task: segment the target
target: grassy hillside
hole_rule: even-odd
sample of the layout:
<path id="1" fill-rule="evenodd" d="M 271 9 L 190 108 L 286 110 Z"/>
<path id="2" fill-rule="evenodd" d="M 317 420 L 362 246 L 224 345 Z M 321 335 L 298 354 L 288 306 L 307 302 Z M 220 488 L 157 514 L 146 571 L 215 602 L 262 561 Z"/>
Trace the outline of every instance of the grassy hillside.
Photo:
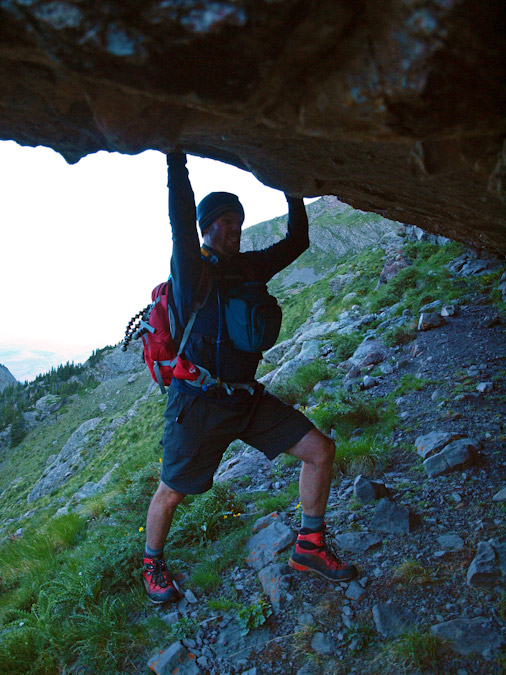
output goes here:
<path id="1" fill-rule="evenodd" d="M 193 636 L 210 617 L 234 611 L 246 630 L 267 620 L 266 603 L 244 601 L 230 582 L 231 569 L 244 566 L 243 544 L 251 534 L 252 521 L 277 509 L 298 515 L 298 476 L 289 458 L 277 459 L 274 472 L 285 480 L 282 490 L 249 492 L 218 484 L 206 495 L 190 498 L 177 512 L 170 540 L 171 565 L 200 598 L 193 612 L 170 624 L 146 602 L 140 582 L 141 558 L 147 507 L 159 480 L 164 398 L 156 393 L 139 402 L 135 416 L 118 426 L 108 443 L 100 447 L 101 430 L 126 413 L 146 391 L 150 380 L 144 372 L 131 384 L 127 374 L 81 390 L 45 422 L 29 432 L 20 444 L 3 458 L 0 480 L 2 537 L 7 537 L 0 546 L 0 669 L 6 673 L 40 674 L 65 673 L 119 674 L 144 672 L 147 659 L 155 650 L 164 648 L 177 639 Z M 444 265 L 463 250 L 455 244 L 440 249 L 430 244 L 405 244 L 404 253 L 411 263 L 388 284 L 376 287 L 384 260 L 383 251 L 375 245 L 340 258 L 333 253 L 319 254 L 317 245 L 307 253 L 304 265 L 319 268 L 319 281 L 281 293 L 284 315 L 280 340 L 289 337 L 308 316 L 315 301 L 323 297 L 325 312 L 321 321 L 331 321 L 353 304 L 365 313 L 393 307 L 392 316 L 399 316 L 408 308 L 414 316 L 422 305 L 435 300 L 450 301 L 466 293 L 490 289 L 495 301 L 504 309 L 495 289 L 497 273 L 465 280 L 458 288 Z M 309 403 L 315 383 L 335 375 L 337 363 L 350 355 L 365 333 L 364 329 L 350 336 L 326 336 L 334 348 L 334 360 L 303 368 L 284 386 L 286 398 L 306 407 L 306 412 L 322 430 L 338 429 L 334 484 L 338 484 L 343 473 L 365 467 L 392 466 L 390 435 L 398 422 L 396 402 L 401 389 L 381 400 L 372 400 L 363 392 L 351 396 L 339 388 L 333 396 L 323 395 L 316 404 Z M 57 491 L 27 506 L 26 497 L 45 468 L 48 457 L 58 451 L 80 423 L 98 415 L 104 419 L 89 437 L 90 459 L 86 467 L 69 478 Z M 72 497 L 88 481 L 96 482 L 112 469 L 112 478 L 102 493 L 74 503 Z M 413 338 L 415 327 L 410 324 L 398 330 L 379 330 L 378 335 L 389 345 L 401 345 Z M 321 206 L 313 205 L 312 228 L 335 235 L 335 225 Z M 351 271 L 358 272 L 352 282 L 336 295 L 328 285 L 333 276 Z M 250 240 L 281 234 L 281 219 L 259 226 Z M 345 208 L 339 216 L 342 231 L 364 223 L 364 215 L 349 214 Z M 384 219 L 368 213 L 368 230 L 379 233 Z M 295 658 L 299 658 L 308 639 L 301 634 L 294 638 Z M 356 647 L 366 650 L 371 638 L 363 634 Z M 351 436 L 358 426 L 365 432 L 358 443 Z M 56 514 L 63 505 L 69 505 L 68 513 Z M 367 328 L 379 326 L 380 317 Z M 404 381 L 406 391 L 415 384 Z M 279 292 L 282 284 L 272 283 Z M 106 401 L 105 411 L 98 406 Z"/>

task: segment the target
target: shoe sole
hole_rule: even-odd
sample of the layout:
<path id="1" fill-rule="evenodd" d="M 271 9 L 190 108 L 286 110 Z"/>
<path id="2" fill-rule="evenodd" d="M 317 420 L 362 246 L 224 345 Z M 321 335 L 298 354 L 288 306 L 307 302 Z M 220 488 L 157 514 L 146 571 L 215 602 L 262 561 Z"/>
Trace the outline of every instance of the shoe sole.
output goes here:
<path id="1" fill-rule="evenodd" d="M 145 589 L 147 597 L 152 603 L 157 605 L 162 604 L 178 602 L 182 597 L 182 595 L 179 589 L 176 589 L 176 596 L 164 600 L 160 600 L 150 597 L 147 586 L 146 581 L 143 579 Z"/>
<path id="2" fill-rule="evenodd" d="M 317 569 L 295 562 L 291 557 L 288 562 L 288 565 L 292 568 L 298 571 L 315 573 L 317 574 L 326 580 L 334 583 L 345 582 L 353 580 L 358 575 L 357 571 L 352 572 L 347 576 L 339 579 L 333 578 L 327 576 L 321 571 Z"/>

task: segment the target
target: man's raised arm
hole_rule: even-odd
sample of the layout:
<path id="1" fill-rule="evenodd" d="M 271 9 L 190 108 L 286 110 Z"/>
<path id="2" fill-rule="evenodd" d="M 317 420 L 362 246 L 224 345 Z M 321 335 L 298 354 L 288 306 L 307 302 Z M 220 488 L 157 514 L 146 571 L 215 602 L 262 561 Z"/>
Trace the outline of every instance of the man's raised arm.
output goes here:
<path id="1" fill-rule="evenodd" d="M 288 205 L 288 226 L 285 238 L 265 249 L 246 253 L 255 273 L 255 277 L 260 281 L 267 281 L 278 272 L 290 264 L 309 247 L 308 221 L 304 203 L 302 198 L 292 197 L 285 194 Z"/>
<path id="2" fill-rule="evenodd" d="M 170 152 L 167 156 L 169 199 L 169 217 L 171 225 L 173 246 L 171 262 L 171 270 L 175 302 L 179 312 L 181 321 L 186 321 L 190 313 L 194 294 L 200 278 L 201 263 L 200 252 L 200 245 L 196 227 L 196 212 L 194 195 L 190 182 L 186 165 L 186 154 L 179 152 Z"/>

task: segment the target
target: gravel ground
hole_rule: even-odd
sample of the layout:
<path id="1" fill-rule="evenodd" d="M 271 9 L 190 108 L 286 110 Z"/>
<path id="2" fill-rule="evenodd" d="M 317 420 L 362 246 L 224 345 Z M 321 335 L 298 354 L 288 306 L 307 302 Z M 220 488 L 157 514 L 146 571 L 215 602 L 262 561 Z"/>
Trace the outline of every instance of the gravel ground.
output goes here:
<path id="1" fill-rule="evenodd" d="M 424 386 L 397 399 L 399 422 L 393 433 L 390 465 L 370 476 L 385 483 L 394 505 L 407 507 L 421 523 L 407 534 L 380 533 L 381 543 L 367 552 L 342 554 L 359 566 L 360 592 L 346 584 L 330 584 L 317 576 L 290 572 L 284 580 L 291 597 L 278 614 L 273 614 L 262 627 L 260 644 L 235 644 L 234 658 L 225 644 L 238 640 L 238 628 L 227 614 L 202 626 L 194 640 L 184 643 L 200 660 L 202 673 L 222 675 L 237 673 L 309 675 L 324 673 L 448 673 L 458 675 L 497 675 L 506 671 L 506 595 L 503 577 L 478 585 L 468 585 L 466 576 L 479 544 L 505 535 L 506 503 L 493 501 L 493 496 L 506 486 L 505 423 L 506 395 L 506 321 L 484 296 L 468 297 L 457 313 L 442 326 L 418 334 L 416 340 L 397 349 L 395 372 L 380 377 L 377 386 L 368 391 L 371 396 L 385 396 L 397 387 L 402 376 L 408 373 L 424 380 Z M 484 640 L 478 654 L 463 656 L 445 644 L 438 646 L 437 657 L 423 671 L 387 649 L 393 638 L 379 634 L 372 608 L 389 604 L 394 611 L 407 613 L 417 630 L 428 636 L 433 625 L 461 618 L 467 621 L 484 616 L 489 622 L 485 628 L 468 623 L 468 631 L 478 631 Z M 415 438 L 434 431 L 455 432 L 474 439 L 480 448 L 476 461 L 434 478 L 429 478 L 415 450 Z M 327 520 L 331 534 L 370 532 L 377 501 L 362 504 L 353 497 L 353 477 L 344 476 L 332 485 Z M 256 572 L 245 566 L 231 572 L 231 582 L 245 602 L 251 602 L 262 594 Z M 289 466 L 269 484 L 273 490 L 292 479 L 298 470 Z M 299 516 L 295 503 L 279 518 L 294 528 L 298 528 Z M 457 535 L 462 543 L 452 553 L 437 538 L 448 534 Z M 492 647 L 494 635 L 503 638 L 502 652 Z M 483 393 L 478 390 L 480 383 L 492 382 Z M 283 563 L 288 559 L 288 552 L 279 556 Z M 266 479 L 260 476 L 249 488 Z"/>

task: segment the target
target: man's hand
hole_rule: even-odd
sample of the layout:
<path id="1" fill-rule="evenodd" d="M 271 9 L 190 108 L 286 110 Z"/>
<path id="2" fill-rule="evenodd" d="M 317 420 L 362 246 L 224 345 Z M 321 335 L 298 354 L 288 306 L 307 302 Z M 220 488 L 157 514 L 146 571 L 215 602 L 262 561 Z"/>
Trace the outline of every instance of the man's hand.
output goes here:
<path id="1" fill-rule="evenodd" d="M 174 147 L 172 147 L 168 150 L 166 154 L 167 164 L 169 164 L 169 162 L 170 158 L 174 158 L 179 156 L 183 154 L 182 151 L 181 147 L 178 145 L 174 145 Z"/>

